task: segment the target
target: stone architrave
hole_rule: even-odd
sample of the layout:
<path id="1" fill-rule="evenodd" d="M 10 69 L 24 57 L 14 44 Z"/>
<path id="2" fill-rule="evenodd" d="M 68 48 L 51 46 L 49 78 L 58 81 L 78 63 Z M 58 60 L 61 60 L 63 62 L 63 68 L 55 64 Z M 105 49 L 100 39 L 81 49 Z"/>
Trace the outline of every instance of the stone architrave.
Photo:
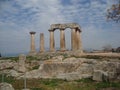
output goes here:
<path id="1" fill-rule="evenodd" d="M 60 50 L 62 51 L 66 50 L 65 47 L 65 36 L 64 29 L 60 29 Z"/>
<path id="2" fill-rule="evenodd" d="M 55 51 L 55 45 L 54 34 L 54 30 L 49 30 L 50 34 L 50 51 L 53 52 Z"/>
<path id="3" fill-rule="evenodd" d="M 44 46 L 44 34 L 42 33 L 40 33 L 40 52 L 44 52 L 45 51 Z"/>
<path id="4" fill-rule="evenodd" d="M 19 56 L 18 67 L 18 71 L 23 72 L 27 71 L 26 70 L 25 65 L 26 56 L 24 54 L 20 54 Z"/>
<path id="5" fill-rule="evenodd" d="M 36 54 L 35 45 L 35 33 L 37 32 L 30 32 L 31 38 L 31 49 L 29 54 L 31 55 L 35 55 Z"/>

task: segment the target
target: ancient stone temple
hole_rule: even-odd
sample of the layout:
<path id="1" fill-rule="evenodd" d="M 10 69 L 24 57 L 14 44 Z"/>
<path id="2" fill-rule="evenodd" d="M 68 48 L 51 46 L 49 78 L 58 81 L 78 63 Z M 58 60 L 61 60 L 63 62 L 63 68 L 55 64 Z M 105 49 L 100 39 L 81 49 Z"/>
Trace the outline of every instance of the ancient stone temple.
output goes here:
<path id="1" fill-rule="evenodd" d="M 78 51 L 82 53 L 82 48 L 80 35 L 81 31 L 81 29 L 79 25 L 75 23 L 69 23 L 65 24 L 52 24 L 49 30 L 48 30 L 50 33 L 50 51 L 53 52 L 55 51 L 55 47 L 54 32 L 57 28 L 58 29 L 60 30 L 60 51 L 65 51 L 66 50 L 65 37 L 65 32 L 64 32 L 66 28 L 70 28 L 71 30 L 71 50 L 74 51 Z"/>
<path id="2" fill-rule="evenodd" d="M 61 30 L 60 31 L 60 51 L 66 51 L 66 47 L 65 36 L 65 32 L 63 32 L 67 29 L 65 28 L 70 28 L 71 30 L 71 49 L 72 51 L 76 51 L 80 53 L 82 53 L 82 46 L 81 42 L 82 44 L 80 34 L 81 34 L 81 30 L 80 26 L 76 23 L 68 23 L 66 24 L 52 24 L 49 30 L 48 30 L 50 34 L 50 52 L 55 52 L 56 50 L 55 51 L 55 46 L 54 31 L 57 29 Z M 31 48 L 29 54 L 30 55 L 34 55 L 36 54 L 35 45 L 35 39 L 34 41 L 35 37 L 35 33 L 37 32 L 30 32 L 31 38 Z M 40 48 L 39 53 L 44 52 L 45 52 L 44 45 L 44 34 L 42 33 L 40 33 Z"/>

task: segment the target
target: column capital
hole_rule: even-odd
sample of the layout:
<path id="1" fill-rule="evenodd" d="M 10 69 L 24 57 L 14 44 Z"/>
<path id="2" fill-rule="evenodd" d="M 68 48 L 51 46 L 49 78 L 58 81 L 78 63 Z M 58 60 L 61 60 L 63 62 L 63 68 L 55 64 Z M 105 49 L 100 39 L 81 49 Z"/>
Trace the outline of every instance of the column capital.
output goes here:
<path id="1" fill-rule="evenodd" d="M 47 31 L 52 32 L 56 31 L 54 30 L 56 29 L 50 29 Z"/>
<path id="2" fill-rule="evenodd" d="M 66 28 L 65 27 L 61 27 L 60 30 L 65 30 Z"/>
<path id="3" fill-rule="evenodd" d="M 36 34 L 36 32 L 32 31 L 28 33 L 32 34 Z"/>
<path id="4" fill-rule="evenodd" d="M 78 27 L 76 27 L 76 30 L 80 32 L 82 32 L 80 28 Z"/>

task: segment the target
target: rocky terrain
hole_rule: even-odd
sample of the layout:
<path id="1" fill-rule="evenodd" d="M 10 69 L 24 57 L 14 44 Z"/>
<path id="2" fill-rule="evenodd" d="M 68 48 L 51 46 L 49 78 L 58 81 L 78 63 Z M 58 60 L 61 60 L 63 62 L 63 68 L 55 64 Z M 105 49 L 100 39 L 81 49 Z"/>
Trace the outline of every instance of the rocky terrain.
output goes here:
<path id="1" fill-rule="evenodd" d="M 12 60 L 8 59 L 4 60 L 0 60 L 0 67 L 1 71 L 0 72 L 1 74 L 4 73 L 9 76 L 12 76 L 18 79 L 23 78 L 25 77 L 30 79 L 33 78 L 44 78 L 61 79 L 72 80 L 76 80 L 84 78 L 91 78 L 96 81 L 120 81 L 120 61 L 119 54 L 112 54 L 113 56 L 110 54 L 108 55 L 102 54 L 98 56 L 98 54 L 89 54 L 77 56 L 73 55 L 65 54 L 53 54 L 47 55 L 49 54 L 43 54 L 45 55 L 31 57 L 29 56 L 28 55 L 27 59 L 25 55 L 21 55 L 19 56 L 19 60 Z M 100 56 L 105 56 L 104 55 L 108 57 L 102 57 Z M 112 58 L 110 57 L 114 57 Z"/>

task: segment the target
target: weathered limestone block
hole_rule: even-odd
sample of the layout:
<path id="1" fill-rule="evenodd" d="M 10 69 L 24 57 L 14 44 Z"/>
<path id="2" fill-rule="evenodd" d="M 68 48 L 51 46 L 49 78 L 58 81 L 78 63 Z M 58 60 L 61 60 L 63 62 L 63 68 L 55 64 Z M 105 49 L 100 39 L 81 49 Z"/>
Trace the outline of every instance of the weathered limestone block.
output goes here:
<path id="1" fill-rule="evenodd" d="M 63 60 L 64 56 L 60 55 L 61 56 L 56 56 L 52 58 L 52 60 L 57 61 L 59 62 Z"/>
<path id="2" fill-rule="evenodd" d="M 116 80 L 117 76 L 118 75 L 114 72 L 108 72 L 108 75 L 109 81 L 113 81 Z"/>
<path id="3" fill-rule="evenodd" d="M 117 68 L 116 69 L 117 75 L 120 75 L 120 63 L 117 63 Z"/>
<path id="4" fill-rule="evenodd" d="M 56 78 L 61 79 L 72 80 L 76 80 L 81 79 L 81 78 L 80 74 L 79 74 L 75 72 L 71 73 L 66 73 L 58 74 L 56 77 Z"/>
<path id="5" fill-rule="evenodd" d="M 108 61 L 107 66 L 108 71 L 112 72 L 116 72 L 116 63 L 114 62 L 109 62 Z"/>
<path id="6" fill-rule="evenodd" d="M 64 62 L 71 63 L 80 62 L 78 61 L 77 61 L 75 57 L 69 57 L 71 58 L 67 58 L 63 60 Z"/>
<path id="7" fill-rule="evenodd" d="M 5 83 L 0 83 L 0 90 L 14 90 L 14 89 L 11 84 Z"/>
<path id="8" fill-rule="evenodd" d="M 69 63 L 52 63 L 46 62 L 45 64 L 44 62 L 43 71 L 44 72 L 50 75 L 57 75 L 59 73 L 68 73 L 74 71 L 75 67 L 75 64 Z"/>
<path id="9" fill-rule="evenodd" d="M 27 71 L 26 70 L 25 65 L 26 56 L 24 54 L 20 54 L 22 55 L 19 55 L 18 67 L 18 71 L 23 72 Z"/>
<path id="10" fill-rule="evenodd" d="M 0 70 L 3 70 L 9 68 L 13 68 L 14 67 L 14 63 L 16 63 L 11 61 L 12 60 L 0 60 Z"/>
<path id="11" fill-rule="evenodd" d="M 16 77 L 20 75 L 17 71 L 14 70 L 10 70 L 9 72 L 9 76 L 11 76 Z"/>
<path id="12" fill-rule="evenodd" d="M 81 74 L 87 74 L 92 75 L 93 73 L 93 68 L 92 64 L 88 64 L 84 63 L 83 64 L 79 66 L 79 69 L 78 67 L 76 71 L 80 73 Z"/>
<path id="13" fill-rule="evenodd" d="M 108 81 L 108 77 L 107 73 L 100 70 L 95 70 L 93 74 L 93 80 L 98 81 Z"/>
<path id="14" fill-rule="evenodd" d="M 95 65 L 94 70 L 101 70 L 105 72 L 107 71 L 108 72 L 116 72 L 116 63 L 112 62 L 102 61 L 103 62 L 99 62 L 99 63 Z"/>

